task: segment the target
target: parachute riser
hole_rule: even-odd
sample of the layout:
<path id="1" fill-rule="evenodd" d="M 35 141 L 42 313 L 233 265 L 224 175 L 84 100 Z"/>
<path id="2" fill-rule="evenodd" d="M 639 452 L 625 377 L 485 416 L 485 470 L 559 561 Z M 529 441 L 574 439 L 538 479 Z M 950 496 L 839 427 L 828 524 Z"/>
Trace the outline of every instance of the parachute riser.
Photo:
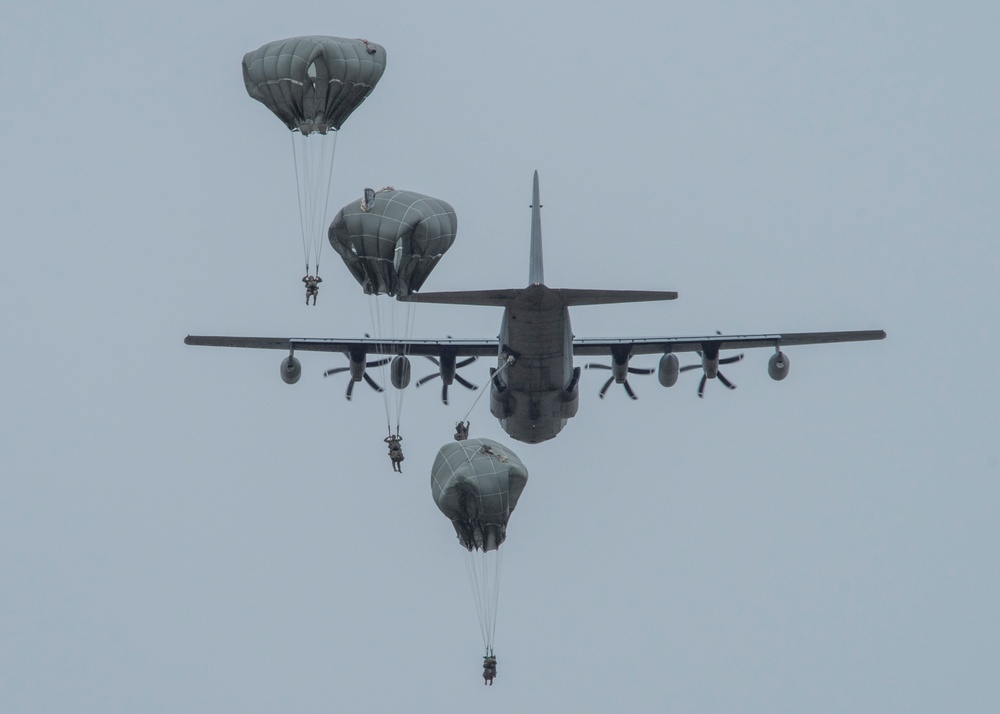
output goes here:
<path id="1" fill-rule="evenodd" d="M 337 132 L 340 127 L 334 127 L 322 122 L 318 118 L 311 122 L 304 122 L 297 125 L 294 130 L 299 132 L 303 136 L 308 136 L 314 133 L 318 133 L 325 136 L 328 132 Z"/>

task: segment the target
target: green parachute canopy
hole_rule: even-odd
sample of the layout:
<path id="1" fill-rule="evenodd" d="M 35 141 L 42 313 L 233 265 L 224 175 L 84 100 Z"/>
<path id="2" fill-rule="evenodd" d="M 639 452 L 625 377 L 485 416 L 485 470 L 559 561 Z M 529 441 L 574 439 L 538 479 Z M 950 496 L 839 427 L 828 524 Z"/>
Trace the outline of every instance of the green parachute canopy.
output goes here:
<path id="1" fill-rule="evenodd" d="M 498 549 L 505 539 L 508 520 L 527 482 L 527 469 L 515 454 L 495 441 L 487 439 L 467 439 L 447 444 L 440 449 L 433 464 L 431 482 L 433 499 L 440 509 L 452 522 L 461 544 L 469 551 L 478 550 L 485 552 Z"/>
<path id="2" fill-rule="evenodd" d="M 453 208 L 444 201 L 413 192 L 387 188 L 377 192 L 368 191 L 365 199 L 347 205 L 336 215 L 328 231 L 329 241 L 367 294 L 406 295 L 418 291 L 442 256 L 454 242 L 457 231 L 457 217 Z"/>
<path id="3" fill-rule="evenodd" d="M 266 105 L 289 129 L 307 135 L 313 132 L 325 133 L 331 129 L 338 130 L 346 119 L 372 91 L 385 70 L 386 54 L 384 47 L 366 40 L 321 36 L 306 36 L 270 42 L 244 56 L 242 65 L 246 89 L 250 96 Z"/>

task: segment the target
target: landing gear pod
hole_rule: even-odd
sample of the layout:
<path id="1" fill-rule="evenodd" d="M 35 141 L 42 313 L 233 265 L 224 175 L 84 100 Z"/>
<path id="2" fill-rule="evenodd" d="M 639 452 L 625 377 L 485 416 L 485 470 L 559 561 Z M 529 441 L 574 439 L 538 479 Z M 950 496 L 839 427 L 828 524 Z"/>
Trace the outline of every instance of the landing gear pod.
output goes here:
<path id="1" fill-rule="evenodd" d="M 679 361 L 675 354 L 669 353 L 663 355 L 660 359 L 657 371 L 657 376 L 660 384 L 665 387 L 671 387 L 675 385 L 678 380 L 679 374 Z"/>
<path id="2" fill-rule="evenodd" d="M 301 364 L 299 360 L 290 354 L 281 362 L 280 369 L 280 375 L 283 382 L 290 385 L 297 383 L 301 376 Z"/>
<path id="3" fill-rule="evenodd" d="M 788 374 L 790 364 L 786 355 L 779 350 L 769 359 L 768 366 L 768 373 L 771 378 L 776 381 L 782 381 Z"/>

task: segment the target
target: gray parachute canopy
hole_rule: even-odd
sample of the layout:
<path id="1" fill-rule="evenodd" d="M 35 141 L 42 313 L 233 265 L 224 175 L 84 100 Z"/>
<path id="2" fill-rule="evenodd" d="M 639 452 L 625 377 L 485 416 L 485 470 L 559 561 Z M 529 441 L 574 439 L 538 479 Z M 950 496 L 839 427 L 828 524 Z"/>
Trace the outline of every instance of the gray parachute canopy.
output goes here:
<path id="1" fill-rule="evenodd" d="M 306 134 L 316 131 L 324 133 L 331 129 L 338 130 L 347 118 L 369 95 L 384 72 L 387 52 L 380 45 L 363 40 L 321 36 L 306 36 L 271 42 L 245 55 L 242 63 L 245 85 L 250 96 L 266 105 L 290 129 Z"/>
<path id="2" fill-rule="evenodd" d="M 405 295 L 418 291 L 442 256 L 454 242 L 457 231 L 457 217 L 452 207 L 444 201 L 413 192 L 387 188 L 375 193 L 370 202 L 365 199 L 347 205 L 337 214 L 329 228 L 329 241 L 367 294 Z"/>
<path id="3" fill-rule="evenodd" d="M 488 439 L 467 439 L 446 444 L 439 451 L 433 464 L 431 477 L 432 495 L 440 510 L 451 519 L 461 544 L 470 551 L 478 549 L 485 551 L 496 550 L 505 539 L 507 522 L 527 482 L 527 469 L 515 454 L 498 443 Z"/>

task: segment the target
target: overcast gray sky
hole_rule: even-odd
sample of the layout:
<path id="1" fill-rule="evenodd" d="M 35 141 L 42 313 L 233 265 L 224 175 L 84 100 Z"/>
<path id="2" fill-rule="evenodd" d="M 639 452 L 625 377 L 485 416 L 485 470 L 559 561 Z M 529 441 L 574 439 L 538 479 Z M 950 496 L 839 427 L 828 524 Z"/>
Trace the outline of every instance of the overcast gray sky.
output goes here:
<path id="1" fill-rule="evenodd" d="M 776 3 L 441 3 L 37 1 L 0 9 L 0 155 L 2 382 L 0 401 L 0 706 L 4 712 L 363 711 L 994 712 L 998 707 L 1000 449 L 997 444 L 998 158 L 997 10 L 989 3 L 866 2 Z M 279 353 L 184 347 L 185 334 L 351 337 L 370 330 L 368 300 L 328 247 L 318 307 L 302 306 L 301 255 L 290 142 L 282 124 L 244 91 L 240 58 L 267 41 L 307 33 L 367 38 L 388 49 L 387 74 L 340 133 L 331 210 L 387 183 L 448 200 L 459 214 L 459 237 L 425 290 L 521 286 L 527 279 L 531 171 L 540 171 L 548 285 L 673 290 L 675 303 L 574 309 L 575 334 L 589 337 L 886 328 L 886 342 L 794 348 L 786 382 L 767 378 L 765 350 L 724 371 L 740 387 L 730 394 L 713 383 L 701 401 L 690 373 L 671 391 L 636 376 L 637 403 L 617 388 L 598 400 L 603 374 L 586 374 L 580 411 L 556 440 L 535 447 L 508 440 L 481 399 L 471 417 L 473 433 L 509 444 L 531 470 L 508 531 L 497 633 L 499 676 L 493 688 L 481 685 L 481 644 L 459 544 L 430 497 L 430 462 L 475 397 L 461 389 L 446 409 L 435 387 L 406 394 L 404 474 L 392 474 L 385 454 L 383 401 L 363 386 L 347 405 L 342 381 L 320 376 L 343 357 L 305 354 L 303 380 L 292 388 L 278 380 Z M 500 314 L 487 308 L 420 306 L 415 335 L 495 337 Z M 488 367 L 482 360 L 464 373 L 483 385 Z"/>

